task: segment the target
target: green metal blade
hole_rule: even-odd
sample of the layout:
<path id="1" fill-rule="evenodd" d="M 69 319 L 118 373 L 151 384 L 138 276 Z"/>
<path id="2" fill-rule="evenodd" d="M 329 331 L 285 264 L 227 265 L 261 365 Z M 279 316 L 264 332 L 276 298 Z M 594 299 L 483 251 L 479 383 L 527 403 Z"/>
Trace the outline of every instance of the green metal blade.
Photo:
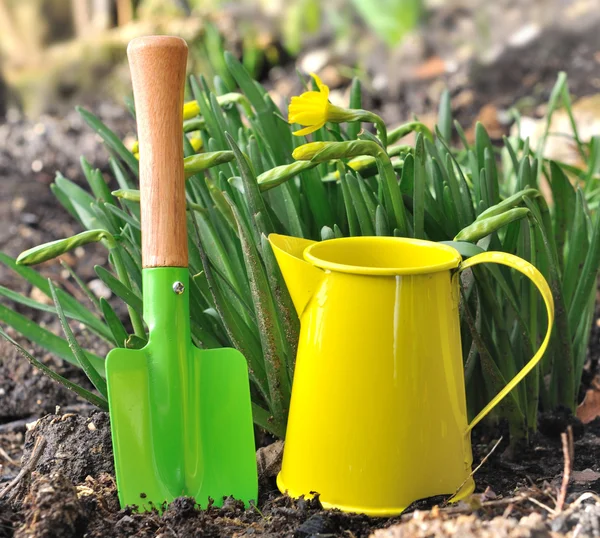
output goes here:
<path id="1" fill-rule="evenodd" d="M 143 270 L 144 304 L 144 318 L 150 330 L 149 343 L 141 350 L 115 349 L 108 354 L 106 365 L 111 425 L 119 499 L 122 505 L 136 504 L 143 509 L 157 507 L 182 495 L 194 497 L 201 506 L 206 507 L 210 497 L 219 506 L 229 494 L 245 502 L 257 499 L 257 477 L 248 372 L 245 358 L 235 349 L 200 350 L 192 345 L 189 326 L 188 268 L 152 268 Z M 183 294 L 174 293 L 173 286 L 178 281 L 184 286 Z"/>

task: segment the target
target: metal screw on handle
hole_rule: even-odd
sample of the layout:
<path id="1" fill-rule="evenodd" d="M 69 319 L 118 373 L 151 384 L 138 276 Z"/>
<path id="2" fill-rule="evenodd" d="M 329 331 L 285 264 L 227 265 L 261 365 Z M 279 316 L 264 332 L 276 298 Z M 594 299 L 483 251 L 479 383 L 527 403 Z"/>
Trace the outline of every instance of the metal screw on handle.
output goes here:
<path id="1" fill-rule="evenodd" d="M 180 295 L 184 293 L 185 289 L 185 287 L 183 283 L 179 281 L 175 281 L 172 287 L 174 293 L 178 295 Z"/>

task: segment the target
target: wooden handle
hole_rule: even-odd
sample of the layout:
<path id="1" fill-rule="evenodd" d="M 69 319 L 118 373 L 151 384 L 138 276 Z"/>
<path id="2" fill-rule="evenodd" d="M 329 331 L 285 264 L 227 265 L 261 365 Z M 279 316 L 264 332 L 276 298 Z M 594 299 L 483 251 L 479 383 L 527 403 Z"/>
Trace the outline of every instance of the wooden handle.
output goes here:
<path id="1" fill-rule="evenodd" d="M 183 163 L 182 115 L 187 56 L 188 47 L 185 41 L 177 37 L 161 36 L 149 36 L 135 39 L 130 42 L 127 51 L 131 72 L 136 112 L 139 144 L 142 242 L 142 267 L 188 267 L 188 251 L 186 217 L 185 183 Z"/>

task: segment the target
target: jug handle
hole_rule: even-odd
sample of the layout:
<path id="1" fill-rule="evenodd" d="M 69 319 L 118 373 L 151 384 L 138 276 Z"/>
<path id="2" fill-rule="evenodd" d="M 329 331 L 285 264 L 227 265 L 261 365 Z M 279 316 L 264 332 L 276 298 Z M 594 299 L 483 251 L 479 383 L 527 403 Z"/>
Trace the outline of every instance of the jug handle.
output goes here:
<path id="1" fill-rule="evenodd" d="M 531 280 L 541 294 L 547 310 L 548 320 L 548 326 L 545 337 L 541 345 L 533 357 L 513 378 L 478 414 L 470 423 L 467 428 L 466 433 L 470 432 L 474 426 L 480 422 L 500 401 L 508 395 L 540 361 L 546 349 L 550 339 L 554 318 L 554 303 L 551 291 L 543 275 L 530 263 L 514 255 L 501 252 L 482 252 L 462 262 L 458 269 L 460 272 L 470 267 L 483 263 L 496 263 L 510 267 L 520 272 Z"/>

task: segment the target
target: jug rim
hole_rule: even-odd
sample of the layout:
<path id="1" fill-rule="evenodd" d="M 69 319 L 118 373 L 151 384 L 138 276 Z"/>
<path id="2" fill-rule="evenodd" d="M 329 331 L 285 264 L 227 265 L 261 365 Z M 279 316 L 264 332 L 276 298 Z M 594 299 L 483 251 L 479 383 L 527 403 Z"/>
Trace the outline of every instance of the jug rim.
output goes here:
<path id="1" fill-rule="evenodd" d="M 358 275 L 375 276 L 418 275 L 445 271 L 457 268 L 462 261 L 460 253 L 453 247 L 432 241 L 409 238 L 385 236 L 359 236 L 355 237 L 338 238 L 317 242 L 305 248 L 303 252 L 303 258 L 314 266 L 324 270 Z M 370 267 L 365 265 L 337 263 L 323 258 L 318 255 L 319 250 L 325 248 L 327 244 L 341 242 L 358 244 L 370 243 L 384 248 L 393 244 L 408 244 L 437 250 L 448 255 L 436 263 L 423 263 L 423 265 L 399 267 Z"/>

